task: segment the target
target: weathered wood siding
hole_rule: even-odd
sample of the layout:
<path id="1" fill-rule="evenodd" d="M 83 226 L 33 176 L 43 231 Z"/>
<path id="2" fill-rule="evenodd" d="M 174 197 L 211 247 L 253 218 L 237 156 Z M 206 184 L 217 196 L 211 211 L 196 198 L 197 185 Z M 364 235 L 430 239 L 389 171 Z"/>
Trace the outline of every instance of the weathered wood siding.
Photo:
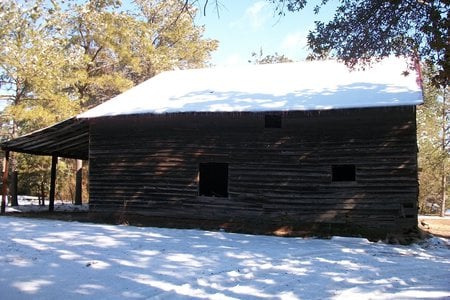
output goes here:
<path id="1" fill-rule="evenodd" d="M 105 211 L 114 210 L 133 211 L 155 216 L 228 220 L 248 219 L 281 223 L 321 222 L 397 228 L 414 227 L 417 223 L 417 159 L 415 107 L 398 107 L 393 108 L 359 109 L 282 113 L 282 128 L 264 129 L 264 113 L 208 113 L 100 118 L 91 123 L 90 150 L 90 204 L 92 209 Z M 225 162 L 229 164 L 228 198 L 198 196 L 198 165 L 203 162 Z M 331 182 L 331 168 L 332 164 L 354 164 L 356 168 L 356 182 Z"/>

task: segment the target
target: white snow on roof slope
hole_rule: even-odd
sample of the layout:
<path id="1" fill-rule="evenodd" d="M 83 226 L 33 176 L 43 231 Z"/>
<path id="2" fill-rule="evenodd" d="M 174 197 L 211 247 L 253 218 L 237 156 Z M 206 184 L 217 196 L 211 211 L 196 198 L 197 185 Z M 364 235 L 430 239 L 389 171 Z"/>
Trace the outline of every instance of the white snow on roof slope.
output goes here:
<path id="1" fill-rule="evenodd" d="M 90 118 L 106 116 L 149 113 L 156 114 L 186 112 L 245 112 L 313 110 L 413 105 L 422 103 L 422 93 L 417 81 L 417 72 L 411 72 L 407 77 L 402 74 L 408 68 L 404 59 L 389 58 L 365 70 L 351 71 L 342 63 L 334 61 L 312 61 L 267 65 L 252 65 L 230 68 L 217 68 L 184 70 L 164 72 L 140 84 L 104 103 L 79 115 L 78 118 Z"/>

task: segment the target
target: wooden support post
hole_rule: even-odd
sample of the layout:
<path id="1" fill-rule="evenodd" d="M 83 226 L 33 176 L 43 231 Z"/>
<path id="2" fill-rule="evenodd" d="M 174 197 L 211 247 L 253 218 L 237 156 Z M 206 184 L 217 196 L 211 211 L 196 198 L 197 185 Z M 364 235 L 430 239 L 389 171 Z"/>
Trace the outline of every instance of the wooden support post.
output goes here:
<path id="1" fill-rule="evenodd" d="M 81 205 L 82 203 L 82 160 L 76 160 L 76 178 L 75 197 L 75 205 Z"/>
<path id="2" fill-rule="evenodd" d="M 52 158 L 51 173 L 50 184 L 49 203 L 49 211 L 52 212 L 54 211 L 54 205 L 56 186 L 56 170 L 58 158 L 56 155 L 53 155 Z"/>
<path id="3" fill-rule="evenodd" d="M 8 191 L 8 179 L 9 159 L 9 151 L 5 151 L 5 157 L 3 165 L 2 187 L 2 191 L 1 210 L 0 214 L 5 214 L 6 210 L 6 199 Z"/>
<path id="4" fill-rule="evenodd" d="M 10 202 L 11 206 L 18 206 L 18 172 L 16 171 L 12 171 L 11 184 L 11 188 L 10 195 L 11 193 L 11 198 Z"/>

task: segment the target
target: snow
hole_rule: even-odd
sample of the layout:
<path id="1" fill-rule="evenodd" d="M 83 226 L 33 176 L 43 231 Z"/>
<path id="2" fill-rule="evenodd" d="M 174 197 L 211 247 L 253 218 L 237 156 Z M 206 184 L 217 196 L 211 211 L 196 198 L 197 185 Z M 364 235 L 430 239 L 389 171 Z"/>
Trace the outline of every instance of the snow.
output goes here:
<path id="1" fill-rule="evenodd" d="M 18 202 L 19 206 L 6 206 L 6 212 L 9 213 L 34 212 L 44 211 L 48 211 L 48 199 L 45 200 L 45 205 L 39 205 L 38 197 L 34 196 L 22 195 L 18 195 Z M 87 212 L 89 209 L 89 204 L 75 205 L 70 201 L 55 199 L 54 204 L 54 211 L 59 212 L 80 212 L 82 211 Z"/>
<path id="2" fill-rule="evenodd" d="M 20 218 L 1 216 L 0 221 L 2 236 L 0 240 L 0 299 L 253 299 L 442 299 L 450 297 L 450 257 L 449 240 L 434 238 L 419 244 L 404 246 L 373 243 L 361 238 L 334 237 L 330 240 L 257 236 L 219 232 L 105 225 Z"/>
<path id="3" fill-rule="evenodd" d="M 153 114 L 195 112 L 247 112 L 313 110 L 390 106 L 415 105 L 422 103 L 422 93 L 414 70 L 407 76 L 402 74 L 408 69 L 406 60 L 401 58 L 389 58 L 366 69 L 351 71 L 342 63 L 335 61 L 307 61 L 292 63 L 265 65 L 252 65 L 244 66 L 171 71 L 162 73 L 146 81 L 102 104 L 77 116 L 79 118 L 92 118 L 106 116 L 149 113 Z"/>

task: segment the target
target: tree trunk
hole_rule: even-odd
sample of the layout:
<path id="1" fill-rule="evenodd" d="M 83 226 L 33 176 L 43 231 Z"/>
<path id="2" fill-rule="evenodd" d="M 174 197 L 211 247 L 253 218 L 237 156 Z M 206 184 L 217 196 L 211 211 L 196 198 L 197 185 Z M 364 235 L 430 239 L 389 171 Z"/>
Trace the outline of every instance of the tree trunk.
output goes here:
<path id="1" fill-rule="evenodd" d="M 443 164 L 443 173 L 441 182 L 442 186 L 442 190 L 441 207 L 441 217 L 443 217 L 445 216 L 446 206 L 446 190 L 447 182 L 445 172 L 445 161 Z"/>
<path id="2" fill-rule="evenodd" d="M 8 191 L 8 178 L 9 158 L 9 151 L 5 151 L 5 156 L 3 168 L 2 187 L 2 193 L 1 208 L 0 212 L 1 214 L 5 214 L 6 210 L 6 199 Z"/>
<path id="3" fill-rule="evenodd" d="M 39 205 L 45 206 L 45 186 L 44 179 L 42 179 L 40 185 L 40 190 Z"/>
<path id="4" fill-rule="evenodd" d="M 443 92 L 442 116 L 442 134 L 441 147 L 443 155 L 442 168 L 441 189 L 442 187 L 441 204 L 441 217 L 445 217 L 446 205 L 446 194 L 447 184 L 446 163 L 447 157 L 448 155 L 446 147 L 447 121 L 446 97 L 446 93 L 447 87 L 444 87 Z"/>

